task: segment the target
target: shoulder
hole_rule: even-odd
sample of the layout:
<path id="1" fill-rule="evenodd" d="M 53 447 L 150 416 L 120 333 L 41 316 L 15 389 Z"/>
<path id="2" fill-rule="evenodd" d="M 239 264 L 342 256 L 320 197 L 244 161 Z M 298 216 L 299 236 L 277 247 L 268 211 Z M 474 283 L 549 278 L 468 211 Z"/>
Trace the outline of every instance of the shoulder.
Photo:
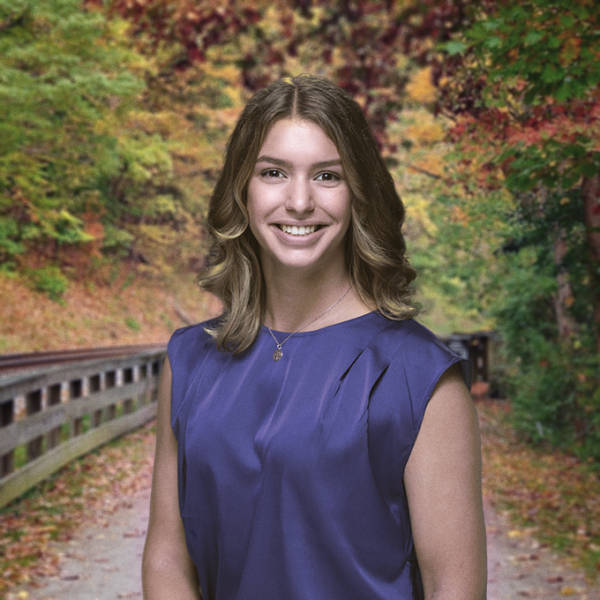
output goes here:
<path id="1" fill-rule="evenodd" d="M 426 327 L 414 319 L 410 318 L 399 320 L 391 319 L 377 312 L 373 314 L 378 318 L 378 329 L 384 333 L 391 340 L 410 337 L 421 341 L 424 343 L 443 344 L 435 334 Z"/>
<path id="2" fill-rule="evenodd" d="M 177 329 L 172 334 L 168 344 L 168 351 L 171 362 L 176 354 L 185 349 L 193 349 L 204 345 L 212 339 L 207 330 L 214 328 L 218 322 L 218 318 L 216 318 L 196 324 Z"/>
<path id="3" fill-rule="evenodd" d="M 378 360 L 381 367 L 380 374 L 370 393 L 368 409 L 368 438 L 371 466 L 380 489 L 386 498 L 390 499 L 403 494 L 402 477 L 398 477 L 398 473 L 402 474 L 420 429 L 427 406 L 439 382 L 452 365 L 460 364 L 465 382 L 470 380 L 469 364 L 451 350 L 428 329 L 414 320 L 390 321 L 371 343 L 373 360 Z"/>
<path id="4" fill-rule="evenodd" d="M 431 331 L 426 327 L 414 319 L 408 319 L 400 321 L 395 321 L 387 320 L 391 324 L 387 327 L 392 331 L 401 332 L 407 343 L 409 340 L 412 349 L 432 349 L 436 348 L 444 350 L 448 350 L 447 346 Z"/>
<path id="5" fill-rule="evenodd" d="M 422 367 L 431 366 L 439 364 L 458 362 L 461 358 L 454 352 L 432 332 L 423 325 L 412 319 L 398 321 L 389 319 L 380 315 L 380 319 L 384 324 L 382 328 L 380 324 L 378 330 L 369 345 L 373 351 L 381 355 L 384 361 L 391 366 L 395 365 Z"/>
<path id="6" fill-rule="evenodd" d="M 167 350 L 170 363 L 174 374 L 181 371 L 190 369 L 193 365 L 198 363 L 204 357 L 211 347 L 217 347 L 208 331 L 216 326 L 218 322 L 218 318 L 197 324 L 178 329 L 173 333 L 168 343 Z"/>
<path id="7" fill-rule="evenodd" d="M 424 385 L 428 388 L 435 384 L 444 372 L 453 364 L 459 364 L 466 386 L 470 387 L 471 377 L 471 371 L 470 364 L 459 356 L 426 327 L 413 319 L 402 321 L 392 321 L 385 331 L 382 342 L 387 345 L 391 355 L 389 369 L 392 373 L 402 371 L 403 377 L 414 384 Z"/>
<path id="8" fill-rule="evenodd" d="M 470 362 L 464 360 L 449 348 L 427 328 L 413 320 L 391 321 L 372 342 L 372 354 L 377 357 L 383 367 L 372 398 L 371 407 L 374 411 L 382 410 L 384 414 L 407 412 L 410 421 L 418 428 L 426 407 L 439 381 L 452 365 L 457 364 L 460 368 L 465 385 L 470 388 L 471 376 Z"/>
<path id="9" fill-rule="evenodd" d="M 453 362 L 461 358 L 443 342 L 431 331 L 423 325 L 414 320 L 406 321 L 406 341 L 399 350 L 403 360 L 410 359 L 416 363 L 422 363 L 424 360 L 437 362 L 439 361 L 444 362 L 448 361 Z"/>
<path id="10" fill-rule="evenodd" d="M 209 330 L 217 324 L 218 319 L 208 321 L 176 330 L 170 338 L 167 349 L 169 361 L 172 373 L 171 392 L 171 415 L 173 422 L 181 407 L 187 390 L 197 372 L 205 368 L 211 354 L 217 352 L 216 345 L 207 330 Z"/>

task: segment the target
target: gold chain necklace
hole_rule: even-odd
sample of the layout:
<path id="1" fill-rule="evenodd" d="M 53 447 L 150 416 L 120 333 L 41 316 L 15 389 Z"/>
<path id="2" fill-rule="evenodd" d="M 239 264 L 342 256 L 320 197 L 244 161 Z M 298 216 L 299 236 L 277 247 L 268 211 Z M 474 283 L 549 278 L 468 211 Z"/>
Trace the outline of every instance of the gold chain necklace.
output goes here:
<path id="1" fill-rule="evenodd" d="M 308 323 L 291 333 L 286 339 L 279 343 L 269 326 L 265 323 L 267 327 L 277 346 L 277 347 L 273 354 L 273 360 L 277 362 L 282 358 L 283 354 L 281 350 L 282 346 L 295 334 L 306 328 L 324 315 L 342 301 L 352 288 L 352 283 L 344 294 L 333 304 L 320 314 Z"/>

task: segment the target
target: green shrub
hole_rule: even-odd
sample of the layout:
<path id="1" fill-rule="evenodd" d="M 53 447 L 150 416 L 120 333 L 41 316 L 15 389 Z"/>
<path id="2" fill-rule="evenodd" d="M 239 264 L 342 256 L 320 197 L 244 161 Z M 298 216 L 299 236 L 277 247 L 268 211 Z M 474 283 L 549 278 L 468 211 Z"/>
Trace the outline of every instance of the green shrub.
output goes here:
<path id="1" fill-rule="evenodd" d="M 125 320 L 125 324 L 131 329 L 134 331 L 139 331 L 141 330 L 141 326 L 137 320 L 135 318 L 131 317 L 127 317 Z"/>
<path id="2" fill-rule="evenodd" d="M 66 278 L 61 272 L 59 268 L 54 266 L 50 266 L 39 269 L 34 269 L 29 271 L 29 277 L 33 283 L 36 290 L 42 292 L 47 293 L 50 298 L 55 301 L 61 301 L 64 294 L 68 286 L 68 282 Z"/>
<path id="3" fill-rule="evenodd" d="M 514 257 L 511 270 L 507 272 L 504 284 L 504 296 L 497 298 L 494 310 L 499 332 L 502 338 L 506 364 L 502 379 L 511 401 L 513 426 L 533 443 L 548 443 L 566 450 L 585 460 L 592 459 L 600 461 L 600 366 L 592 329 L 579 325 L 569 339 L 562 339 L 557 329 L 552 298 L 557 292 L 556 279 L 552 271 L 553 265 L 544 265 L 537 261 L 526 260 L 526 252 L 522 252 L 520 257 Z"/>

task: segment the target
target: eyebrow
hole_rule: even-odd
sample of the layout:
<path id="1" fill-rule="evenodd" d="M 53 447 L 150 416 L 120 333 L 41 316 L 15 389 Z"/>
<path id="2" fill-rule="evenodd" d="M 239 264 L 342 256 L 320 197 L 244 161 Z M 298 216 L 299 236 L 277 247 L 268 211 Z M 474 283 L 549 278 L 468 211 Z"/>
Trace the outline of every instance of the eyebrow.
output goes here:
<path id="1" fill-rule="evenodd" d="M 293 166 L 290 162 L 280 159 L 264 155 L 259 157 L 256 161 L 257 164 L 261 162 L 266 162 L 277 165 L 289 168 Z M 311 168 L 324 168 L 334 166 L 341 166 L 342 164 L 341 159 L 334 159 L 332 160 L 319 162 L 311 164 Z"/>

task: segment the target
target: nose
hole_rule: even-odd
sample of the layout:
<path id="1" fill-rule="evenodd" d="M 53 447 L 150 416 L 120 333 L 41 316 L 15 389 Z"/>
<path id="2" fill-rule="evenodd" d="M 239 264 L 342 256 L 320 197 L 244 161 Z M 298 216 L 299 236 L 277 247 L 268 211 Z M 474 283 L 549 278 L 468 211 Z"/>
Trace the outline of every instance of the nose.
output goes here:
<path id="1" fill-rule="evenodd" d="M 300 214 L 314 211 L 313 191 L 311 188 L 310 181 L 298 178 L 299 179 L 292 179 L 288 187 L 285 206 L 288 211 Z"/>

